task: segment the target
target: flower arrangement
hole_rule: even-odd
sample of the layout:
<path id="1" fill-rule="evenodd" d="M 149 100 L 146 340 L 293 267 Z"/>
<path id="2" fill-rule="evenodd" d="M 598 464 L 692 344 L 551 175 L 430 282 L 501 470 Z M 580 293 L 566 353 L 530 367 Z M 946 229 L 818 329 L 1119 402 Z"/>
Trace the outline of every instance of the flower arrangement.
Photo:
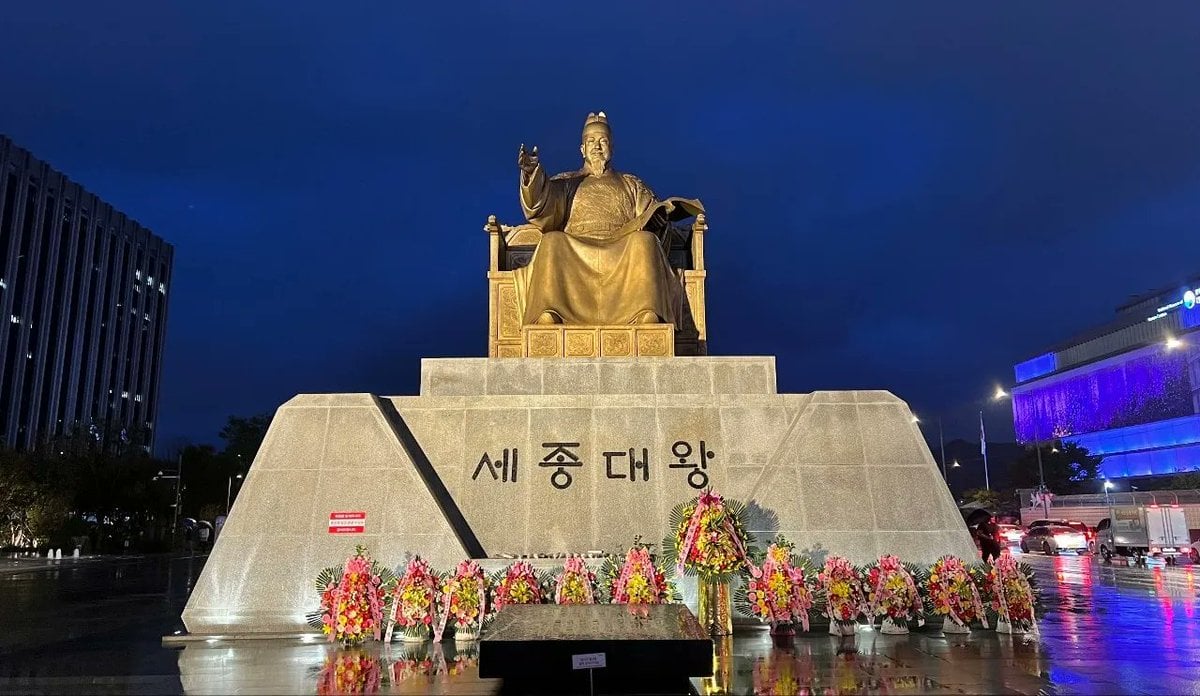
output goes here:
<path id="1" fill-rule="evenodd" d="M 991 609 L 997 613 L 997 630 L 1003 632 L 1026 631 L 1031 630 L 1035 622 L 1035 612 L 1036 596 L 1026 572 L 1010 554 L 1002 554 L 995 562 L 986 568 L 985 582 L 987 589 L 986 595 Z"/>
<path id="2" fill-rule="evenodd" d="M 884 619 L 883 631 L 907 633 L 907 623 L 912 620 L 919 620 L 923 622 L 923 603 L 914 576 L 914 572 L 920 572 L 914 567 L 906 567 L 896 555 L 884 555 L 874 564 L 868 567 L 864 583 L 867 596 L 868 616 L 873 624 L 875 616 Z"/>
<path id="3" fill-rule="evenodd" d="M 359 546 L 342 567 L 325 568 L 317 577 L 316 588 L 320 596 L 320 609 L 314 614 L 308 614 L 309 624 L 320 628 L 330 641 L 340 641 L 346 646 L 362 644 L 369 635 L 378 640 L 380 636 L 388 587 L 394 582 L 394 574 L 371 559 L 364 546 Z"/>
<path id="4" fill-rule="evenodd" d="M 435 614 L 435 600 L 440 584 L 438 575 L 424 559 L 414 556 L 409 562 L 396 585 L 391 597 L 391 608 L 387 636 L 389 641 L 394 627 L 398 625 L 407 639 L 416 640 L 428 638 Z"/>
<path id="5" fill-rule="evenodd" d="M 736 601 L 739 609 L 765 623 L 770 623 L 773 628 L 799 623 L 805 631 L 809 631 L 809 613 L 815 603 L 813 590 L 815 579 L 811 566 L 794 555 L 792 544 L 782 537 L 778 537 L 768 548 L 760 566 L 748 562 L 748 570 L 744 577 L 744 585 L 737 590 Z"/>
<path id="6" fill-rule="evenodd" d="M 358 651 L 343 653 L 337 653 L 327 656 L 318 676 L 316 689 L 317 695 L 376 693 L 379 689 L 381 681 L 380 659 Z"/>
<path id="7" fill-rule="evenodd" d="M 554 577 L 554 603 L 559 604 L 596 604 L 596 576 L 588 567 L 581 556 L 569 556 L 559 574 Z"/>
<path id="8" fill-rule="evenodd" d="M 527 561 L 517 561 L 499 573 L 493 581 L 492 598 L 493 605 L 497 611 L 510 604 L 537 604 L 543 602 L 542 580 Z"/>
<path id="9" fill-rule="evenodd" d="M 616 604 L 656 604 L 682 601 L 676 589 L 667 579 L 664 570 L 656 565 L 648 547 L 637 538 L 625 555 L 623 562 L 619 564 L 611 557 L 605 562 L 601 572 L 603 588 L 610 602 Z"/>
<path id="10" fill-rule="evenodd" d="M 725 498 L 710 488 L 694 499 L 677 505 L 671 512 L 670 521 L 672 532 L 663 542 L 664 555 L 669 563 L 676 565 L 678 571 L 697 576 L 704 582 L 726 582 L 744 569 L 748 556 L 752 549 L 747 529 L 745 506 L 738 501 Z"/>
<path id="11" fill-rule="evenodd" d="M 818 587 L 825 599 L 825 613 L 834 624 L 844 629 L 852 628 L 866 604 L 863 588 L 863 578 L 861 572 L 844 557 L 836 556 L 828 556 L 817 576 Z"/>
<path id="12" fill-rule="evenodd" d="M 980 594 L 970 571 L 960 558 L 952 556 L 945 556 L 938 559 L 931 567 L 922 585 L 927 599 L 928 608 L 932 613 L 944 616 L 957 627 L 965 627 L 974 621 L 981 621 L 986 629 L 988 624 Z"/>
<path id="13" fill-rule="evenodd" d="M 441 614 L 434 631 L 434 642 L 440 642 L 445 628 L 448 622 L 454 629 L 456 639 L 474 639 L 480 633 L 488 615 L 488 581 L 480 565 L 472 560 L 464 560 L 457 565 L 453 573 L 447 575 L 441 586 L 440 610 Z"/>

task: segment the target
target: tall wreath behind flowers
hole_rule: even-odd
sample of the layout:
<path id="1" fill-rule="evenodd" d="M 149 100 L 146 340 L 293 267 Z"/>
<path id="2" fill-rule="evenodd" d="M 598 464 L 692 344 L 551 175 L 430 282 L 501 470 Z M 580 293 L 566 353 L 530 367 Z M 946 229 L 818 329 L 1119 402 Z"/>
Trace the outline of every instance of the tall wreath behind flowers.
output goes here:
<path id="1" fill-rule="evenodd" d="M 418 556 L 413 556 L 406 566 L 391 595 L 387 636 L 389 640 L 394 627 L 398 625 L 406 636 L 418 637 L 427 635 L 432 625 L 435 614 L 435 601 L 441 584 L 439 576 L 426 561 Z"/>
<path id="2" fill-rule="evenodd" d="M 896 555 L 884 555 L 879 558 L 877 562 L 867 567 L 864 584 L 867 598 L 868 617 L 873 624 L 876 617 L 889 619 L 898 624 L 906 624 L 910 621 L 923 619 L 923 603 L 915 576 L 920 578 L 923 574 L 917 567 L 904 564 Z"/>
<path id="3" fill-rule="evenodd" d="M 600 578 L 601 589 L 608 602 L 615 604 L 656 604 L 678 602 L 683 600 L 675 586 L 668 580 L 666 571 L 656 564 L 648 546 L 642 543 L 638 536 L 621 561 L 613 557 L 607 558 L 601 569 Z"/>
<path id="4" fill-rule="evenodd" d="M 380 638 L 388 590 L 395 581 L 395 576 L 390 570 L 371 559 L 364 546 L 359 545 L 352 556 L 343 565 L 323 569 L 317 576 L 315 585 L 320 598 L 319 611 L 307 615 L 308 623 L 330 637 L 329 641 L 339 641 L 347 646 L 361 644 L 370 634 L 376 641 Z"/>
<path id="5" fill-rule="evenodd" d="M 780 535 L 771 543 L 759 564 L 749 561 L 743 584 L 735 591 L 735 604 L 740 611 L 772 625 L 799 623 L 805 631 L 809 631 L 809 614 L 815 603 L 816 572 L 809 560 L 795 555 L 793 544 Z"/>
<path id="6" fill-rule="evenodd" d="M 747 530 L 746 507 L 740 501 L 724 498 L 713 489 L 708 489 L 692 500 L 677 504 L 670 513 L 671 532 L 663 541 L 664 562 L 676 566 L 677 571 L 697 576 L 704 581 L 726 582 L 745 569 L 747 558 L 754 550 Z"/>
<path id="7" fill-rule="evenodd" d="M 557 604 L 597 604 L 597 581 L 595 573 L 587 566 L 582 557 L 578 556 L 569 556 L 562 567 L 553 579 L 553 601 Z"/>
<path id="8" fill-rule="evenodd" d="M 859 615 L 866 609 L 866 598 L 863 587 L 863 577 L 861 571 L 843 557 L 834 555 L 827 557 L 817 576 L 818 591 L 823 595 L 826 617 L 842 626 L 856 623 Z"/>
<path id="9" fill-rule="evenodd" d="M 452 573 L 448 574 L 443 580 L 439 602 L 440 614 L 434 632 L 434 642 L 440 642 L 447 624 L 451 625 L 456 632 L 479 634 L 488 617 L 488 580 L 480 565 L 475 560 L 465 560 L 460 562 Z"/>
<path id="10" fill-rule="evenodd" d="M 942 556 L 932 565 L 922 583 L 928 612 L 948 617 L 959 624 L 965 626 L 975 621 L 980 621 L 986 629 L 988 623 L 984 606 L 976 581 L 967 565 L 960 559 L 954 556 Z"/>
<path id="11" fill-rule="evenodd" d="M 1024 569 L 1010 554 L 1003 554 L 985 569 L 986 596 L 991 609 L 996 613 L 998 621 L 1005 621 L 1015 629 L 1027 631 L 1033 627 L 1036 618 L 1035 614 L 1036 594 Z"/>
<path id="12" fill-rule="evenodd" d="M 543 602 L 545 593 L 543 586 L 547 583 L 545 578 L 537 573 L 527 561 L 518 561 L 492 576 L 492 604 L 497 612 L 509 604 L 538 604 Z"/>

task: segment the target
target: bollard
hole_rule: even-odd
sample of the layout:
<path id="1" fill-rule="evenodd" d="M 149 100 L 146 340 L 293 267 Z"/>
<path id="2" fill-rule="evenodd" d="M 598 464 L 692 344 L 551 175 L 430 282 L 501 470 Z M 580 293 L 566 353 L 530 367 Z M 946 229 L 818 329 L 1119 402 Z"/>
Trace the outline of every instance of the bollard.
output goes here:
<path id="1" fill-rule="evenodd" d="M 78 559 L 80 556 L 80 548 L 76 547 L 73 552 L 73 558 Z"/>
<path id="2" fill-rule="evenodd" d="M 61 560 L 62 558 L 62 550 L 63 549 L 59 548 L 55 550 L 55 556 L 56 560 Z"/>

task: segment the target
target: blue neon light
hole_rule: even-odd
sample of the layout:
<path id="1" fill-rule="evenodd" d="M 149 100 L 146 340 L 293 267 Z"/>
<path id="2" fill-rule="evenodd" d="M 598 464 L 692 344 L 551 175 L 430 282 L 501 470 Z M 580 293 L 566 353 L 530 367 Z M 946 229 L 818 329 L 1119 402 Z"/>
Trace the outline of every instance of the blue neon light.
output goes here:
<path id="1" fill-rule="evenodd" d="M 1095 455 L 1105 455 L 1137 451 L 1175 447 L 1185 445 L 1200 444 L 1200 415 L 1184 417 L 1075 436 L 1070 439 Z"/>
<path id="2" fill-rule="evenodd" d="M 1186 329 L 1190 329 L 1200 327 L 1200 307 L 1180 312 L 1179 319 L 1181 328 Z"/>
<path id="3" fill-rule="evenodd" d="M 1056 353 L 1048 353 L 1017 364 L 1014 368 L 1017 383 L 1023 382 L 1054 372 L 1057 368 Z"/>
<path id="4" fill-rule="evenodd" d="M 1194 413 L 1186 355 L 1187 351 L 1179 350 L 1170 351 L 1156 345 L 1134 351 L 1121 357 L 1074 370 L 1027 389 L 1018 389 L 1013 392 L 1014 427 L 1019 442 L 1029 442 L 1054 437 L 1067 437 L 1185 417 Z"/>
<path id="5" fill-rule="evenodd" d="M 1134 476 L 1141 476 L 1171 474 L 1200 471 L 1200 445 L 1187 445 L 1163 450 L 1144 451 L 1105 455 L 1100 465 L 1100 476 L 1113 479 Z"/>

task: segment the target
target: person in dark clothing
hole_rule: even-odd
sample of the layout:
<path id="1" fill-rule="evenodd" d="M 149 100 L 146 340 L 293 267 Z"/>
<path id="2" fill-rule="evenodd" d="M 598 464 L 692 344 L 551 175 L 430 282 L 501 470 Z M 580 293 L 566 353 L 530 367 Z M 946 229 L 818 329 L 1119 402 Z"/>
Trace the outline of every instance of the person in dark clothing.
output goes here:
<path id="1" fill-rule="evenodd" d="M 991 517 L 988 517 L 979 524 L 976 529 L 976 536 L 979 542 L 983 561 L 986 563 L 999 558 L 1001 551 L 1001 547 L 996 538 L 998 532 L 998 528 Z"/>

